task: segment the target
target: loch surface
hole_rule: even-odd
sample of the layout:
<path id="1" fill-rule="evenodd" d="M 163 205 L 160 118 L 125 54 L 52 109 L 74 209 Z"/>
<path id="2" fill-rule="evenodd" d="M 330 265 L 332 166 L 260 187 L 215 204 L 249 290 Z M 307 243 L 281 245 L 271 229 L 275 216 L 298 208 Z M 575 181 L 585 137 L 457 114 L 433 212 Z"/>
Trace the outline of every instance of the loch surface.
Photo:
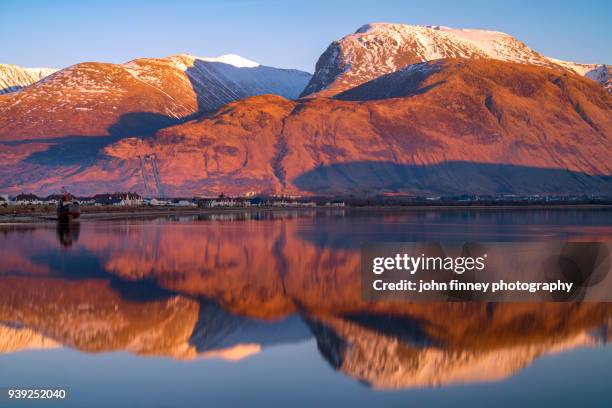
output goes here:
<path id="1" fill-rule="evenodd" d="M 597 303 L 365 302 L 360 295 L 360 247 L 369 242 L 434 241 L 539 241 L 543 240 L 612 241 L 612 210 L 604 209 L 345 209 L 322 210 L 222 211 L 218 213 L 83 220 L 73 224 L 0 224 L 0 388 L 67 388 L 69 398 L 61 403 L 1 402 L 0 406 L 141 407 L 258 406 L 492 406 L 612 406 L 609 385 L 612 381 L 612 303 Z"/>

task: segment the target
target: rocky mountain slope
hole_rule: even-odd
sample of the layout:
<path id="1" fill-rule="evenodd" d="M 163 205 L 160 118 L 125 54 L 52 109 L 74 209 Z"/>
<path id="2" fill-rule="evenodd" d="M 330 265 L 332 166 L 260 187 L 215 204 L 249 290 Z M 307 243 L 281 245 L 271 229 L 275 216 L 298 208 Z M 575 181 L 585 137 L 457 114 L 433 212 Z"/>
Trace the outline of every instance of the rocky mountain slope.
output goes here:
<path id="1" fill-rule="evenodd" d="M 592 81 L 560 69 L 482 59 L 449 59 L 414 65 L 339 94 L 334 99 L 318 98 L 291 101 L 278 96 L 259 96 L 230 103 L 215 113 L 160 130 L 152 137 L 126 137 L 96 145 L 84 145 L 81 138 L 52 141 L 5 143 L 0 171 L 0 187 L 6 191 L 52 192 L 67 184 L 74 192 L 86 194 L 109 190 L 132 190 L 148 195 L 197 195 L 262 193 L 343 195 L 394 192 L 424 195 L 485 194 L 611 194 L 611 168 L 612 96 Z M 179 92 L 178 86 L 168 92 Z"/>
<path id="2" fill-rule="evenodd" d="M 56 69 L 48 68 L 25 68 L 14 65 L 6 64 L 0 64 L 0 94 L 3 94 L 16 91 L 22 88 L 30 85 L 40 80 L 57 71 Z"/>
<path id="3" fill-rule="evenodd" d="M 561 67 L 593 79 L 609 87 L 609 69 L 606 65 L 580 64 L 557 60 L 543 56 L 508 34 L 493 31 L 466 29 L 457 29 L 441 26 L 423 26 L 381 23 L 365 24 L 354 33 L 333 42 L 321 56 L 316 65 L 316 71 L 309 83 L 302 93 L 302 96 L 330 96 L 349 89 L 388 73 L 394 72 L 411 64 L 445 58 L 488 58 L 512 62 L 537 65 L 547 67 Z"/>

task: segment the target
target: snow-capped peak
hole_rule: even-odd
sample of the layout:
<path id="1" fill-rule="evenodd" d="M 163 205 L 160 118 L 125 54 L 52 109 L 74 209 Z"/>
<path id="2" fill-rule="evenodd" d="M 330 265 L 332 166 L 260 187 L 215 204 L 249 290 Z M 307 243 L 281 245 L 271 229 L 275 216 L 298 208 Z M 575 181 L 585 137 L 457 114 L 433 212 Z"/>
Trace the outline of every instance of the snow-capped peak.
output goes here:
<path id="1" fill-rule="evenodd" d="M 394 24 L 396 23 L 370 23 L 362 26 L 354 33 L 332 43 L 319 59 L 316 71 L 308 85 L 301 95 L 305 96 L 316 93 L 322 96 L 334 95 L 383 75 L 400 70 L 407 65 L 444 58 L 488 58 L 517 63 L 537 65 L 552 68 L 565 68 L 583 75 L 599 67 L 595 65 L 577 64 L 555 60 L 540 54 L 510 35 L 502 32 L 476 29 L 459 29 L 443 26 Z M 590 76 L 604 77 L 599 71 Z"/>
<path id="2" fill-rule="evenodd" d="M 232 65 L 239 68 L 252 68 L 260 66 L 260 64 L 251 60 L 247 59 L 235 54 L 228 54 L 213 58 L 209 57 L 198 58 L 204 61 L 211 62 L 217 62 Z"/>
<path id="3" fill-rule="evenodd" d="M 372 41 L 381 42 L 390 47 L 392 51 L 406 52 L 400 48 L 408 43 L 414 43 L 410 50 L 416 53 L 425 60 L 455 56 L 471 57 L 475 56 L 506 60 L 516 60 L 536 62 L 541 56 L 509 35 L 501 32 L 477 29 L 457 29 L 445 26 L 433 25 L 411 25 L 391 23 L 370 23 L 359 28 L 356 33 L 345 37 L 342 41 L 357 41 L 362 44 L 368 44 Z M 392 40 L 388 45 L 386 40 Z"/>

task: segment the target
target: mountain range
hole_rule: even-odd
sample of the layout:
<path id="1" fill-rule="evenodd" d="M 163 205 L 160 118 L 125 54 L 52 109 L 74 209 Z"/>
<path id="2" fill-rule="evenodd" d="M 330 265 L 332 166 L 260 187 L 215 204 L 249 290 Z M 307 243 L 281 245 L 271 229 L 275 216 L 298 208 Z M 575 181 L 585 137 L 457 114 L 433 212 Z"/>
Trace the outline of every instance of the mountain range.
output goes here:
<path id="1" fill-rule="evenodd" d="M 603 64 L 579 64 L 546 57 L 509 35 L 491 31 L 379 23 L 366 25 L 332 44 L 321 54 L 313 75 L 299 71 L 266 67 L 232 54 L 212 59 L 181 55 L 157 59 L 142 58 L 124 64 L 80 63 L 39 79 L 28 70 L 0 65 L 0 88 L 11 91 L 0 96 L 0 192 L 51 194 L 65 186 L 79 195 L 130 189 L 146 196 L 182 196 L 228 194 L 352 195 L 397 194 L 430 196 L 472 194 L 571 194 L 612 195 L 612 148 L 609 141 L 612 130 L 610 67 Z"/>

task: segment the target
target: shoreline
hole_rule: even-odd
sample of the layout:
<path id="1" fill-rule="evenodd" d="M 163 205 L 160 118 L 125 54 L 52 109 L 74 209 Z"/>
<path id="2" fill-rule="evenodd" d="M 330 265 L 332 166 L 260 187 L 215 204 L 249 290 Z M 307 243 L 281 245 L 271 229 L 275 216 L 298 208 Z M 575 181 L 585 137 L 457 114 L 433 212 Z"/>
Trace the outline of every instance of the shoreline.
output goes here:
<path id="1" fill-rule="evenodd" d="M 338 211 L 348 211 L 356 213 L 371 211 L 396 213 L 400 212 L 423 211 L 457 211 L 476 210 L 481 211 L 492 210 L 512 211 L 545 210 L 612 210 L 612 205 L 604 204 L 555 204 L 551 205 L 535 204 L 516 204 L 512 205 L 504 204 L 495 205 L 453 204 L 451 205 L 435 205 L 371 206 L 319 207 L 223 207 L 212 208 L 150 207 L 136 207 L 128 208 L 112 206 L 90 206 L 82 207 L 81 214 L 78 220 L 89 221 L 127 219 L 173 216 L 189 216 L 254 212 L 270 212 L 293 211 L 303 212 Z M 24 207 L 26 208 L 12 207 L 0 208 L 0 226 L 20 223 L 53 223 L 58 222 L 55 212 L 55 205 L 42 208 Z"/>

